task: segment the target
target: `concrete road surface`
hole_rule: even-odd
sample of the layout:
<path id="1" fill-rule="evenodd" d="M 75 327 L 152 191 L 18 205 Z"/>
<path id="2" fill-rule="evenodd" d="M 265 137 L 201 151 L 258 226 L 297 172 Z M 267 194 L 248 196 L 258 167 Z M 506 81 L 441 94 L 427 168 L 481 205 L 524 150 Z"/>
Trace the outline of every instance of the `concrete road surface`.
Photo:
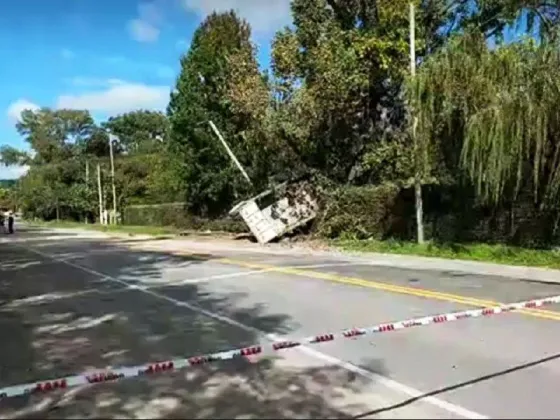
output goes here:
<path id="1" fill-rule="evenodd" d="M 103 234 L 60 230 L 23 229 L 12 236 L 0 236 L 0 387 L 106 368 L 161 361 L 261 343 L 280 337 L 303 337 L 413 317 L 560 294 L 560 285 L 449 271 L 410 270 L 373 265 L 365 259 L 307 255 L 296 251 L 280 254 L 248 251 L 235 243 L 216 251 L 208 241 L 107 239 Z M 558 305 L 543 309 L 409 329 L 350 340 L 342 340 L 198 368 L 0 401 L 1 418 L 478 418 L 558 418 L 560 414 L 560 313 Z"/>

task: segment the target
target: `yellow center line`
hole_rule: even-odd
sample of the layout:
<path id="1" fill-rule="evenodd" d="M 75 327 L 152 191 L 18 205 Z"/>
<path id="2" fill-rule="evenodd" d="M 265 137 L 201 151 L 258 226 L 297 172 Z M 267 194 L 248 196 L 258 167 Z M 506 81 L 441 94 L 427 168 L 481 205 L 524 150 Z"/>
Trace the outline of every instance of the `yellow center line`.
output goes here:
<path id="1" fill-rule="evenodd" d="M 310 270 L 291 267 L 286 267 L 263 264 L 228 258 L 216 258 L 215 262 L 252 269 L 258 269 L 266 271 L 324 280 L 336 283 L 362 287 L 400 294 L 425 298 L 433 299 L 478 307 L 490 307 L 499 306 L 505 304 L 496 301 L 476 298 L 423 289 L 401 286 L 373 280 L 369 280 Z M 545 319 L 560 321 L 560 312 L 541 309 L 524 309 L 515 311 L 530 316 Z M 175 253 L 184 255 L 194 259 L 206 260 L 211 259 L 210 255 L 193 254 L 187 251 L 180 251 Z"/>
<path id="2" fill-rule="evenodd" d="M 489 307 L 502 305 L 504 304 L 499 302 L 440 292 L 425 289 L 421 289 L 395 285 L 376 281 L 352 277 L 348 277 L 335 274 L 299 269 L 291 267 L 284 267 L 253 263 L 233 259 L 225 258 L 216 260 L 219 262 L 253 269 L 261 269 L 269 271 L 306 277 L 325 280 L 337 283 L 351 285 L 401 294 L 452 302 L 471 306 L 482 307 Z M 560 321 L 560 313 L 542 309 L 532 309 L 528 310 L 519 310 L 518 312 L 531 316 L 546 319 Z"/>

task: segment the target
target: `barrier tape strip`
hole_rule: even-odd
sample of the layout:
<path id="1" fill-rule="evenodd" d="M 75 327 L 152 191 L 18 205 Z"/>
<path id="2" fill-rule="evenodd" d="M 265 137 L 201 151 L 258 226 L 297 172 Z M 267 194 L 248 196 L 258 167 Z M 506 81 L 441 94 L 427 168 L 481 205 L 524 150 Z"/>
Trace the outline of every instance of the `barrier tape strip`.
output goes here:
<path id="1" fill-rule="evenodd" d="M 60 378 L 5 387 L 0 389 L 0 400 L 12 397 L 45 392 L 84 385 L 116 381 L 121 379 L 174 371 L 181 369 L 215 362 L 235 359 L 263 353 L 265 349 L 270 349 L 275 352 L 308 344 L 315 344 L 329 342 L 338 339 L 358 338 L 365 335 L 389 332 L 419 326 L 449 322 L 463 319 L 487 316 L 519 310 L 536 308 L 545 305 L 560 303 L 560 295 L 541 299 L 537 299 L 478 309 L 447 313 L 382 324 L 364 328 L 353 328 L 337 333 L 329 333 L 312 336 L 296 340 L 275 341 L 266 346 L 257 345 L 215 353 L 127 367 L 122 367 L 70 376 Z"/>

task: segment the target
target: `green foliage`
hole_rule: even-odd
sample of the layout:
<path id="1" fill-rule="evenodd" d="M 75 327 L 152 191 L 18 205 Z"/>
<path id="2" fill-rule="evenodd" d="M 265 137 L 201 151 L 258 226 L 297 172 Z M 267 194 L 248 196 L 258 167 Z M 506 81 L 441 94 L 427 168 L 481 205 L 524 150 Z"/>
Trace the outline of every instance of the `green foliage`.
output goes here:
<path id="1" fill-rule="evenodd" d="M 16 183 L 17 181 L 13 179 L 0 179 L 0 188 L 6 189 L 9 190 L 13 189 L 16 185 Z"/>
<path id="2" fill-rule="evenodd" d="M 213 219 L 205 219 L 194 215 L 187 210 L 186 203 L 165 203 L 154 205 L 144 205 L 128 206 L 123 214 L 124 223 L 128 225 L 163 226 L 171 226 L 185 230 L 209 230 L 219 232 L 244 233 L 248 230 L 242 221 L 227 218 Z"/>
<path id="3" fill-rule="evenodd" d="M 14 190 L 4 187 L 0 187 L 0 209 L 13 209 L 15 204 Z"/>
<path id="4" fill-rule="evenodd" d="M 168 141 L 169 124 L 164 114 L 142 110 L 112 117 L 100 126 L 94 124 L 88 111 L 57 110 L 43 109 L 36 112 L 25 111 L 17 127 L 20 133 L 24 135 L 35 155 L 32 159 L 29 154 L 7 147 L 2 149 L 2 160 L 7 164 L 30 164 L 32 169 L 17 184 L 17 197 L 19 206 L 28 214 L 50 219 L 64 217 L 79 220 L 92 217 L 98 213 L 98 198 L 96 165 L 100 164 L 103 197 L 106 207 L 110 207 L 111 200 L 109 130 L 118 137 L 112 142 L 115 159 L 115 183 L 119 208 L 130 203 L 165 201 L 180 194 L 181 184 L 170 179 L 177 160 L 168 150 Z"/>
<path id="5" fill-rule="evenodd" d="M 251 113 L 251 99 L 259 95 L 245 97 L 243 83 L 253 87 L 258 81 L 258 67 L 253 46 L 250 41 L 250 29 L 246 22 L 239 19 L 234 12 L 209 15 L 195 32 L 189 52 L 181 59 L 181 73 L 177 81 L 176 90 L 172 93 L 168 110 L 172 133 L 172 148 L 182 160 L 184 166 L 181 173 L 186 189 L 186 196 L 189 209 L 196 214 L 214 216 L 227 212 L 234 202 L 247 194 L 249 187 L 232 163 L 226 152 L 208 125 L 210 119 L 216 125 L 241 163 L 251 172 L 252 154 L 244 134 L 252 122 L 246 115 Z M 262 176 L 254 179 L 258 184 Z"/>
<path id="6" fill-rule="evenodd" d="M 556 3 L 524 0 L 415 0 L 418 77 L 409 80 L 409 0 L 292 0 L 293 26 L 278 31 L 271 44 L 271 73 L 260 72 L 249 25 L 232 11 L 210 14 L 194 32 L 189 50 L 180 59 L 181 70 L 166 113 L 140 109 L 95 123 L 88 110 L 43 109 L 23 112 L 17 129 L 29 147 L 24 151 L 5 146 L 0 149 L 0 164 L 31 167 L 11 192 L 1 191 L 0 202 L 14 202 L 28 214 L 48 219 L 70 218 L 75 220 L 98 219 L 97 165 L 100 169 L 104 207 L 111 210 L 112 200 L 109 132 L 116 136 L 113 143 L 117 204 L 128 224 L 172 225 L 178 228 L 245 231 L 244 223 L 221 218 L 239 201 L 280 181 L 313 174 L 313 182 L 322 193 L 322 212 L 315 225 L 318 236 L 384 239 L 395 234 L 405 238 L 413 228 L 414 201 L 409 188 L 418 177 L 424 186 L 426 229 L 435 239 L 462 238 L 492 239 L 498 236 L 513 241 L 558 237 L 560 220 L 560 152 L 558 100 L 560 93 L 558 35 L 560 9 Z M 506 27 L 522 23 L 515 33 L 540 30 L 539 42 L 517 41 L 505 46 L 499 43 Z M 248 185 L 209 126 L 213 121 L 253 181 Z M 542 233 L 536 222 L 543 222 L 551 234 Z M 453 198 L 441 199 L 451 189 Z M 182 204 L 153 206 L 174 201 Z"/>
<path id="7" fill-rule="evenodd" d="M 110 117 L 107 121 L 102 124 L 103 128 L 119 138 L 118 145 L 121 150 L 128 153 L 151 153 L 159 151 L 168 139 L 169 133 L 169 123 L 167 118 L 163 113 L 145 110 L 139 110 L 114 117 Z"/>
<path id="8" fill-rule="evenodd" d="M 73 157 L 79 152 L 80 148 L 91 134 L 95 127 L 89 111 L 71 110 L 53 110 L 45 108 L 37 111 L 26 110 L 22 112 L 21 119 L 16 125 L 17 130 L 25 139 L 36 155 L 31 160 L 37 164 L 46 164 L 60 162 Z"/>
<path id="9" fill-rule="evenodd" d="M 382 0 L 374 2 L 313 0 L 294 0 L 292 4 L 295 30 L 286 29 L 278 33 L 273 41 L 272 66 L 276 80 L 277 101 L 274 125 L 275 133 L 298 158 L 303 165 L 316 169 L 336 181 L 362 184 L 389 181 L 404 181 L 411 176 L 411 163 L 391 164 L 400 167 L 395 171 L 386 171 L 386 160 L 377 153 L 377 148 L 384 148 L 391 156 L 404 156 L 411 147 L 407 143 L 405 108 L 401 93 L 402 84 L 409 65 L 408 28 L 408 1 Z M 445 3 L 432 1 L 420 8 L 417 50 L 420 57 L 428 47 L 433 50 L 441 43 L 439 30 L 446 21 Z"/>
<path id="10" fill-rule="evenodd" d="M 24 165 L 28 163 L 30 159 L 29 155 L 25 153 L 10 146 L 2 146 L 0 149 L 0 164 L 6 166 L 11 166 Z"/>
<path id="11" fill-rule="evenodd" d="M 456 26 L 470 30 L 474 29 L 482 32 L 487 37 L 494 36 L 499 42 L 503 42 L 505 30 L 514 28 L 518 33 L 533 34 L 538 33 L 541 38 L 548 41 L 557 37 L 560 20 L 559 10 L 560 6 L 557 2 L 552 1 L 518 0 L 454 0 Z"/>
<path id="12" fill-rule="evenodd" d="M 454 40 L 445 50 L 429 59 L 414 82 L 411 97 L 419 116 L 420 134 L 429 144 L 439 126 L 459 135 L 460 164 L 477 188 L 478 193 L 487 201 L 497 204 L 506 199 L 514 199 L 531 176 L 533 180 L 535 202 L 554 207 L 560 202 L 560 138 L 558 134 L 560 115 L 557 105 L 560 99 L 560 77 L 556 76 L 560 61 L 557 44 L 542 44 L 537 46 L 531 41 L 523 42 L 493 50 L 487 48 L 481 35 L 474 34 Z"/>
<path id="13" fill-rule="evenodd" d="M 469 244 L 463 245 L 428 243 L 423 245 L 407 242 L 391 240 L 382 242 L 374 240 L 362 241 L 344 239 L 333 241 L 334 245 L 342 249 L 352 251 L 386 253 L 409 255 L 417 255 L 429 257 L 481 261 L 512 265 L 543 267 L 555 269 L 560 269 L 560 252 L 556 250 L 547 250 L 527 249 L 499 244 Z"/>
<path id="14" fill-rule="evenodd" d="M 320 216 L 317 222 L 317 234 L 327 238 L 333 238 L 344 236 L 359 239 L 384 239 L 390 234 L 393 224 L 394 207 L 399 196 L 400 188 L 391 184 L 376 186 L 352 187 L 342 187 L 326 192 Z"/>

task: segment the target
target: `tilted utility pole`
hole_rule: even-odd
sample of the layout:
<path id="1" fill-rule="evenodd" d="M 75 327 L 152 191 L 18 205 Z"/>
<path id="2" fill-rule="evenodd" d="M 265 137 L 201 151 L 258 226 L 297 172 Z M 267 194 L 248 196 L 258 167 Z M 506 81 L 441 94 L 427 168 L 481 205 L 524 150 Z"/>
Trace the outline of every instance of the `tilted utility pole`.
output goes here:
<path id="1" fill-rule="evenodd" d="M 212 120 L 207 121 L 214 132 L 225 148 L 228 154 L 242 174 L 246 180 L 251 186 L 253 185 L 251 180 L 246 172 L 232 151 L 215 125 Z"/>
<path id="2" fill-rule="evenodd" d="M 414 153 L 415 173 L 414 180 L 415 202 L 416 213 L 417 233 L 417 241 L 420 245 L 424 243 L 423 209 L 421 175 L 419 158 L 419 149 L 416 132 L 417 129 L 418 119 L 416 115 L 416 110 L 413 109 L 412 104 L 409 106 L 412 118 L 412 134 L 414 146 Z M 410 69 L 412 78 L 416 77 L 416 65 L 415 42 L 415 10 L 413 2 L 409 3 L 410 20 Z"/>
<path id="3" fill-rule="evenodd" d="M 253 186 L 252 181 L 232 151 L 220 132 L 212 120 L 208 120 L 208 124 L 209 124 L 212 130 L 216 135 L 226 150 L 229 156 L 240 171 L 245 179 L 249 184 L 249 185 Z M 198 75 L 200 83 L 204 85 L 206 81 L 203 75 L 199 71 Z"/>

